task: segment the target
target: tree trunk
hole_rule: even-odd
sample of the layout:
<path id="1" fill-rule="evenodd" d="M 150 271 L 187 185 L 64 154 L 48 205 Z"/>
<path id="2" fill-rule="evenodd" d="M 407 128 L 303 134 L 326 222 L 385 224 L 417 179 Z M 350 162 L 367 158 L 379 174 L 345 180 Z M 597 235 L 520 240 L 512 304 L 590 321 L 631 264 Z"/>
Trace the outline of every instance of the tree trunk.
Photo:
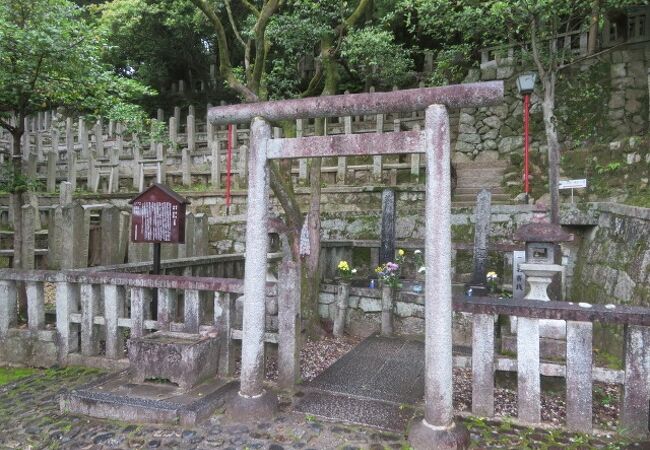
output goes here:
<path id="1" fill-rule="evenodd" d="M 321 195 L 321 158 L 312 158 L 310 162 L 310 187 L 311 193 L 309 209 L 307 215 L 307 220 L 310 254 L 303 258 L 302 265 L 302 288 L 301 311 L 303 320 L 308 336 L 320 335 L 322 329 L 320 325 L 319 304 L 321 274 L 320 267 L 321 235 L 321 221 L 320 217 Z M 323 120 L 319 118 L 316 122 L 316 135 L 322 134 L 323 126 Z"/>
<path id="2" fill-rule="evenodd" d="M 548 148 L 548 182 L 551 201 L 551 222 L 555 224 L 559 224 L 559 183 L 560 161 L 560 146 L 556 127 L 555 125 L 556 119 L 554 115 L 555 101 L 555 86 L 556 76 L 555 72 L 549 72 L 542 80 L 544 91 L 544 99 L 542 105 L 544 122 Z"/>
<path id="3" fill-rule="evenodd" d="M 24 117 L 18 116 L 19 123 L 12 132 L 13 144 L 12 154 L 13 186 L 11 197 L 13 208 L 14 227 L 13 242 L 13 255 L 12 268 L 19 269 L 23 268 L 22 252 L 23 234 L 22 207 L 23 203 L 23 196 L 22 187 L 16 188 L 16 181 L 22 176 L 22 155 L 21 140 L 24 133 L 23 125 L 24 121 Z M 19 317 L 27 317 L 27 302 L 25 289 L 23 283 L 17 283 L 18 305 L 18 311 Z"/>
<path id="4" fill-rule="evenodd" d="M 587 55 L 592 55 L 596 52 L 598 43 L 599 22 L 600 14 L 600 0 L 592 0 L 592 7 L 587 47 Z"/>

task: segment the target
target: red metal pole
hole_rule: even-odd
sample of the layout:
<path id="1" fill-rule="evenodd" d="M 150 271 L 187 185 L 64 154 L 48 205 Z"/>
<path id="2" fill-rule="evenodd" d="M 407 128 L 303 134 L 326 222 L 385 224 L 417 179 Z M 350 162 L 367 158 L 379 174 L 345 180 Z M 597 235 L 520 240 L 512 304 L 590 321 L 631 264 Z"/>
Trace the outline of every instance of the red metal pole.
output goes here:
<path id="1" fill-rule="evenodd" d="M 529 112 L 530 94 L 524 94 L 523 116 L 524 124 L 524 184 L 525 200 L 528 204 L 529 196 Z"/>
<path id="2" fill-rule="evenodd" d="M 228 123 L 227 132 L 227 147 L 226 170 L 226 193 L 225 195 L 226 207 L 229 207 L 231 202 L 231 180 L 232 158 L 233 134 L 233 125 Z"/>

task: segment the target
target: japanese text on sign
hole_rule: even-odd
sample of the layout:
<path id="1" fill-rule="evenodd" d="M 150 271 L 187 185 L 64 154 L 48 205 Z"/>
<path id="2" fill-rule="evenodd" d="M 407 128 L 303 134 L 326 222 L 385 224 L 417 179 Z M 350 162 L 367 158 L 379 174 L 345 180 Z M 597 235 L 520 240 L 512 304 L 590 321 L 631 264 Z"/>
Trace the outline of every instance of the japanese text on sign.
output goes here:
<path id="1" fill-rule="evenodd" d="M 141 236 L 146 241 L 153 241 L 168 242 L 172 240 L 172 230 L 177 227 L 178 215 L 178 205 L 167 202 L 134 202 L 133 207 L 133 215 L 141 217 L 140 223 L 135 225 L 134 236 Z M 138 226 L 142 228 L 138 231 Z"/>

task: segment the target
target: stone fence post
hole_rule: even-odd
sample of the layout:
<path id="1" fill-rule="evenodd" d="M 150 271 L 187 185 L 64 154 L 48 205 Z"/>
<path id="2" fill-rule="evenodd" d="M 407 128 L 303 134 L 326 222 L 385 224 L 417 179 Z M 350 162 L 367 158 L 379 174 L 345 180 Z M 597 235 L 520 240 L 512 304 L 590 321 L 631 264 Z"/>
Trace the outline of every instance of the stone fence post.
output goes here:
<path id="1" fill-rule="evenodd" d="M 338 286 L 338 289 L 336 301 L 337 308 L 333 328 L 333 334 L 336 336 L 342 336 L 344 332 L 345 327 L 347 310 L 349 302 L 350 288 L 350 283 L 346 281 L 342 281 Z"/>

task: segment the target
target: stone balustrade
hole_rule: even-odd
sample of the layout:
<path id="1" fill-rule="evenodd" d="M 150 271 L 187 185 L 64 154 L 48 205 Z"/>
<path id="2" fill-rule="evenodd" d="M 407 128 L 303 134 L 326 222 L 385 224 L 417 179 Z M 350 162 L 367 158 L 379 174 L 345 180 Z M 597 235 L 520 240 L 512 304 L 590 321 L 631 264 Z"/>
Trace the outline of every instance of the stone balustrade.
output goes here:
<path id="1" fill-rule="evenodd" d="M 101 272 L 85 270 L 69 271 L 19 271 L 7 269 L 0 271 L 0 359 L 7 363 L 41 366 L 62 365 L 83 365 L 115 369 L 128 367 L 128 361 L 124 357 L 126 337 L 139 337 L 154 330 L 200 333 L 216 330 L 224 340 L 224 353 L 230 359 L 222 361 L 221 369 L 229 373 L 234 369 L 231 339 L 240 338 L 241 332 L 233 329 L 235 301 L 243 292 L 243 280 L 228 278 L 188 277 L 169 275 L 159 276 L 119 272 Z M 20 326 L 16 306 L 20 284 L 24 284 L 27 298 L 26 327 Z M 268 282 L 267 295 L 276 296 L 275 282 Z M 46 310 L 48 319 L 54 312 L 55 320 L 46 320 Z M 268 340 L 278 342 L 277 335 Z"/>

